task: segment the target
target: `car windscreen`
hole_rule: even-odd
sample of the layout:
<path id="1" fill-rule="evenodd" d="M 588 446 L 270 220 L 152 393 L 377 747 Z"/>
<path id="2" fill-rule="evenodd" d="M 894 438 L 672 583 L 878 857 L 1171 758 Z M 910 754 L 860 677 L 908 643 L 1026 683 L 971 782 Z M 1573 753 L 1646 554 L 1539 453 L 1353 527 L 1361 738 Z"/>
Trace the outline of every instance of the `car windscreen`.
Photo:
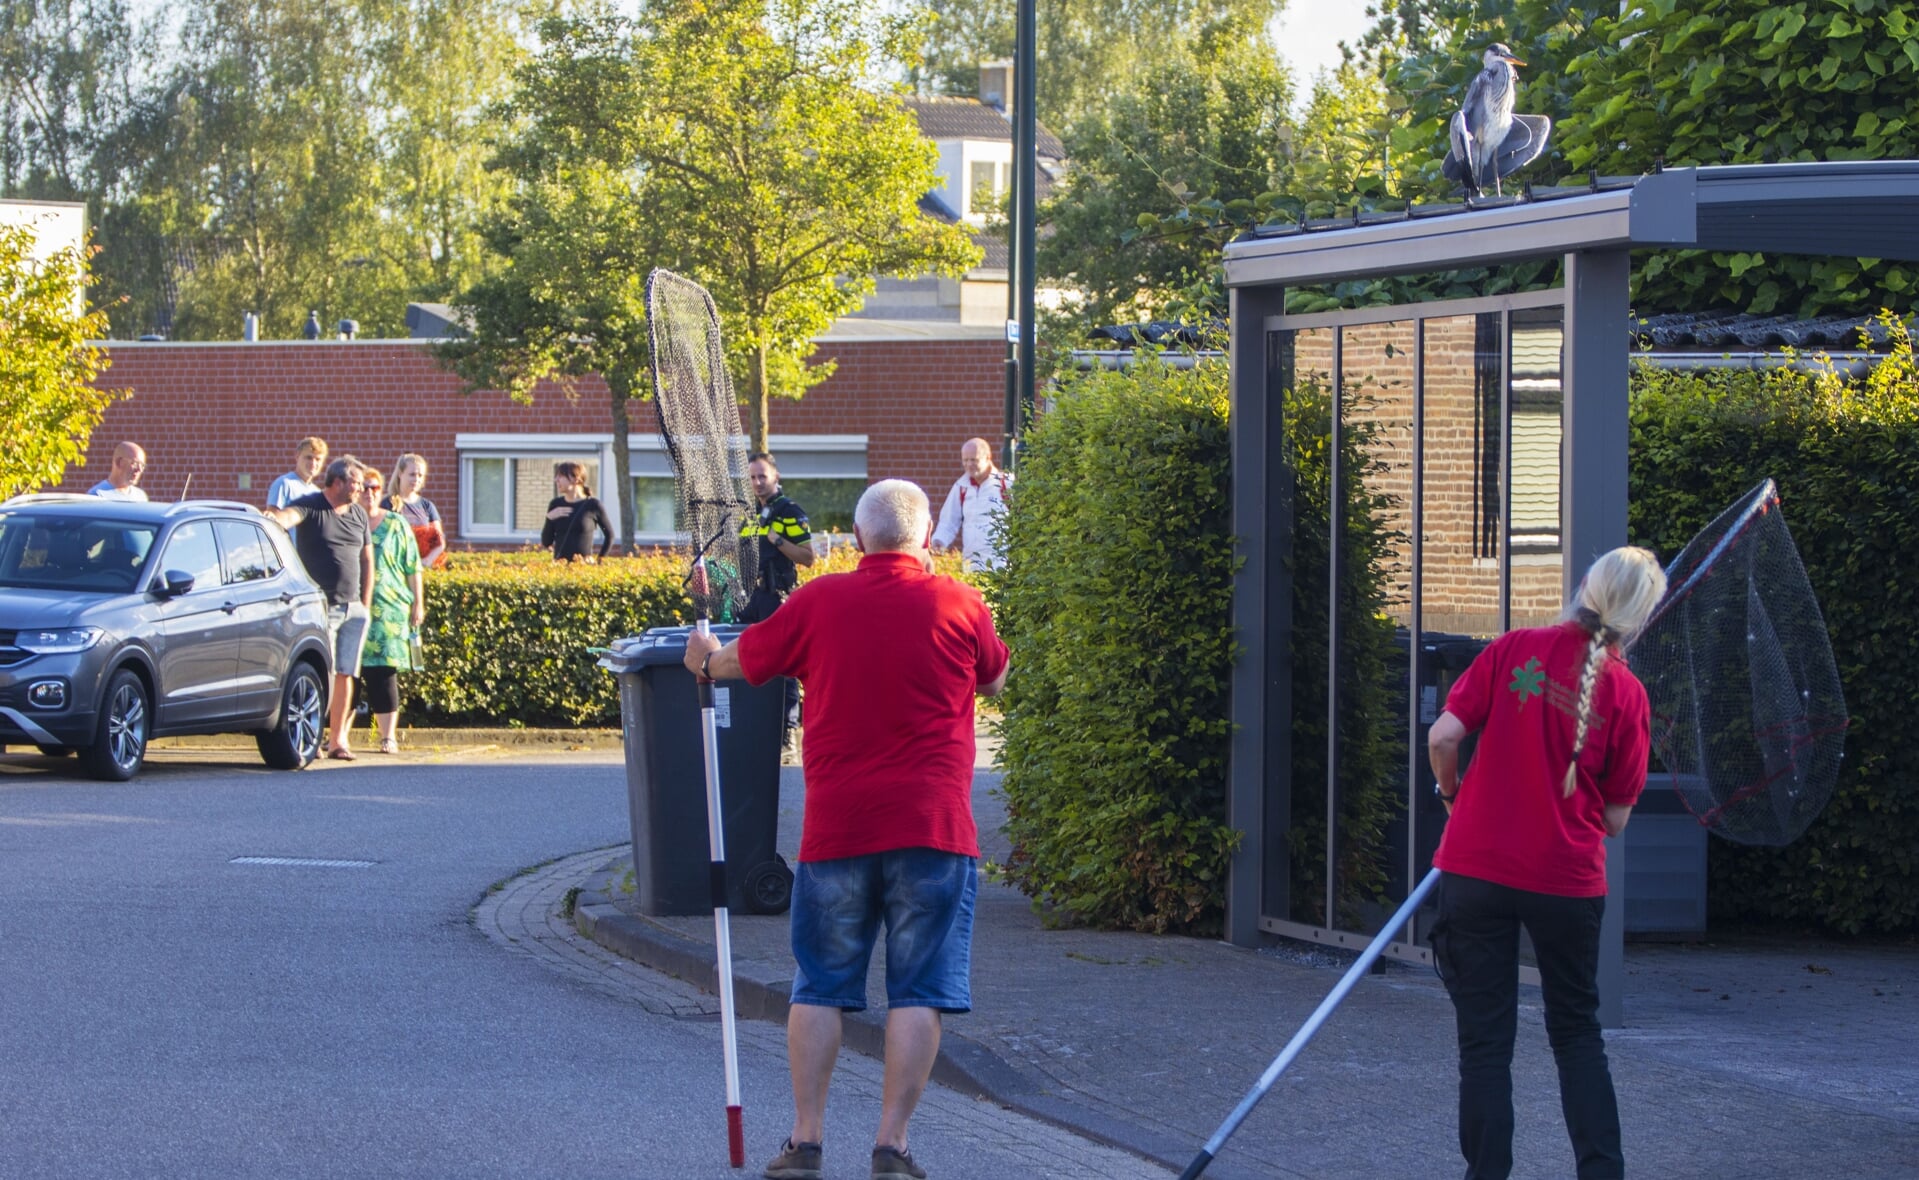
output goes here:
<path id="1" fill-rule="evenodd" d="M 0 587 L 61 590 L 79 593 L 123 593 L 132 591 L 139 581 L 158 526 L 135 521 L 79 518 L 74 516 L 0 511 Z"/>

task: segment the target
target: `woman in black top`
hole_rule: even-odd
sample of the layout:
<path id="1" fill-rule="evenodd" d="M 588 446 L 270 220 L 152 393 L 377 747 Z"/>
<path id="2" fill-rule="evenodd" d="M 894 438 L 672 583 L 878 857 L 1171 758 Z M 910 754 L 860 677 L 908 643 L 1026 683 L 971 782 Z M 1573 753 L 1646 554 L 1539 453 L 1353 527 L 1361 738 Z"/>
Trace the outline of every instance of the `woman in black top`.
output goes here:
<path id="1" fill-rule="evenodd" d="M 576 558 L 591 562 L 605 555 L 611 543 L 610 523 L 600 502 L 592 496 L 586 481 L 584 464 L 569 461 L 555 464 L 554 484 L 556 495 L 550 502 L 541 537 L 541 546 L 551 548 L 556 561 L 569 561 Z M 598 553 L 591 552 L 595 524 L 600 532 Z"/>

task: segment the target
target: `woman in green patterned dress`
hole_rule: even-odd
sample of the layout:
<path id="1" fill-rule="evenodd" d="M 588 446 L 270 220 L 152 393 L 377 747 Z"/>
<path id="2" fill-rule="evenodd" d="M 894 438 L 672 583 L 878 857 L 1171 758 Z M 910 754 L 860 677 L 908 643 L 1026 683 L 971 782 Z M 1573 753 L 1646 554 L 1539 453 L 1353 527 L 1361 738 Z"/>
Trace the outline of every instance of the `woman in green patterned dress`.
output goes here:
<path id="1" fill-rule="evenodd" d="M 362 503 L 373 525 L 374 587 L 370 625 L 362 662 L 362 681 L 377 730 L 379 753 L 398 753 L 396 732 L 400 701 L 398 673 L 411 670 L 412 641 L 424 619 L 425 609 L 420 557 L 413 531 L 400 513 L 380 508 L 384 482 L 377 471 L 369 467 L 365 472 Z"/>

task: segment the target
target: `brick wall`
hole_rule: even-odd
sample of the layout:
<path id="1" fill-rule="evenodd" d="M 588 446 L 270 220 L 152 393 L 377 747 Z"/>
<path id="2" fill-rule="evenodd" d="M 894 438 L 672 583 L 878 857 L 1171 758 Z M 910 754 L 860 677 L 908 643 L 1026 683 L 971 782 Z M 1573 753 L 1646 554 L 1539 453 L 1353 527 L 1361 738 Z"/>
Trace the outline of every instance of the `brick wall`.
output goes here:
<path id="1" fill-rule="evenodd" d="M 91 440 L 86 466 L 71 468 L 59 490 L 82 491 L 107 475 L 113 446 L 127 438 L 146 447 L 150 464 L 141 484 L 157 499 L 176 498 L 190 472 L 192 495 L 262 503 L 268 483 L 290 468 L 295 442 L 312 434 L 326 439 L 334 453 L 351 453 L 388 471 L 398 453 L 418 451 L 432 467 L 426 491 L 456 530 L 459 468 L 454 436 L 462 433 L 609 434 L 606 387 L 597 379 L 583 380 L 570 400 L 558 387 L 542 386 L 528 407 L 498 393 L 461 394 L 456 378 L 437 367 L 428 345 L 399 341 L 233 344 L 113 344 L 104 384 L 133 390 L 133 396 L 111 407 Z M 865 434 L 869 478 L 904 477 L 920 483 L 937 504 L 959 471 L 958 448 L 976 434 L 997 442 L 1002 428 L 1004 344 L 990 340 L 959 341 L 846 341 L 821 346 L 817 359 L 837 361 L 836 373 L 798 402 L 774 401 L 769 431 L 778 434 Z M 634 434 L 653 429 L 651 408 L 635 405 Z"/>
<path id="2" fill-rule="evenodd" d="M 1474 540 L 1484 508 L 1475 509 L 1479 464 L 1475 449 L 1475 323 L 1471 316 L 1426 321 L 1422 604 L 1424 629 L 1488 636 L 1498 633 L 1500 570 L 1494 555 L 1479 555 Z M 1370 415 L 1380 428 L 1372 453 L 1385 466 L 1372 487 L 1394 499 L 1384 523 L 1403 537 L 1387 559 L 1392 582 L 1390 613 L 1402 624 L 1410 621 L 1414 329 L 1410 321 L 1344 329 L 1343 360 L 1347 397 L 1371 400 Z M 1538 625 L 1556 618 L 1562 601 L 1561 564 L 1557 555 L 1526 555 L 1513 559 L 1511 617 L 1513 626 Z M 1330 329 L 1299 333 L 1296 344 L 1296 370 L 1330 385 L 1332 342 Z"/>

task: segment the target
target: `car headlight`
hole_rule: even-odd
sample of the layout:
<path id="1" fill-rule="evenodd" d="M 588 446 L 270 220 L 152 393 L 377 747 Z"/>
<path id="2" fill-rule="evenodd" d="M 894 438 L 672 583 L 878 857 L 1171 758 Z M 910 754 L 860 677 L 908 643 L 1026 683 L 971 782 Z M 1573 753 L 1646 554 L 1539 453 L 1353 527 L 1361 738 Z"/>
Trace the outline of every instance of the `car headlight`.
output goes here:
<path id="1" fill-rule="evenodd" d="M 84 651 L 99 641 L 106 633 L 99 627 L 79 627 L 62 629 L 22 630 L 17 633 L 15 643 L 17 647 L 40 654 L 68 654 Z"/>

